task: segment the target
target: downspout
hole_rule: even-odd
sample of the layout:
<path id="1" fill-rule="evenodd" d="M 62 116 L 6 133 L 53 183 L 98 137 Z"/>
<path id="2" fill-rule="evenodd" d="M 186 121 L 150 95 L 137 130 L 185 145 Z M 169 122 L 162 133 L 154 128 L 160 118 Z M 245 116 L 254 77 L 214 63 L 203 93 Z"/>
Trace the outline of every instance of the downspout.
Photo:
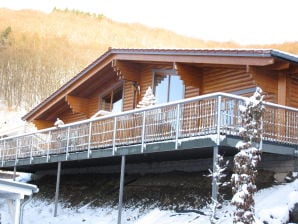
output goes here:
<path id="1" fill-rule="evenodd" d="M 21 204 L 20 215 L 20 224 L 23 224 L 23 218 L 24 208 L 32 199 L 32 195 L 30 195 L 28 199 Z"/>

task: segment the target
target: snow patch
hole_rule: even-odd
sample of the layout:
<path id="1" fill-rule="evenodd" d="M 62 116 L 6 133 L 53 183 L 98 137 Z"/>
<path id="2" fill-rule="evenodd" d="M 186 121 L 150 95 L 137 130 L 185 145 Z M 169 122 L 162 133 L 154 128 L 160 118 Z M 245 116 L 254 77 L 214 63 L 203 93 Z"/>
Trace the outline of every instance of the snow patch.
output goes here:
<path id="1" fill-rule="evenodd" d="M 118 212 L 117 207 L 97 208 L 91 208 L 88 204 L 78 208 L 64 208 L 59 203 L 58 212 L 58 216 L 54 218 L 53 213 L 54 207 L 52 202 L 50 202 L 34 199 L 25 206 L 24 215 L 24 224 L 37 224 L 41 223 L 56 224 L 64 223 L 81 224 L 98 224 L 117 223 L 117 216 Z M 265 189 L 258 191 L 255 195 L 256 224 L 261 224 L 265 221 L 271 224 L 277 224 L 286 223 L 289 218 L 289 209 L 296 203 L 298 203 L 298 180 L 295 180 L 294 182 Z M 210 218 L 209 216 L 210 210 L 207 206 L 205 209 L 194 211 L 178 212 L 166 210 L 161 210 L 157 208 L 141 211 L 138 209 L 124 209 L 122 219 L 124 224 L 150 224 L 154 223 L 165 224 L 210 224 Z M 226 201 L 221 209 L 218 209 L 217 218 L 218 216 L 218 223 L 233 223 L 232 216 L 233 207 Z M 2 224 L 9 224 L 9 213 L 6 203 L 0 199 L 0 211 Z M 20 173 L 19 180 L 26 180 L 30 175 L 24 173 Z"/>

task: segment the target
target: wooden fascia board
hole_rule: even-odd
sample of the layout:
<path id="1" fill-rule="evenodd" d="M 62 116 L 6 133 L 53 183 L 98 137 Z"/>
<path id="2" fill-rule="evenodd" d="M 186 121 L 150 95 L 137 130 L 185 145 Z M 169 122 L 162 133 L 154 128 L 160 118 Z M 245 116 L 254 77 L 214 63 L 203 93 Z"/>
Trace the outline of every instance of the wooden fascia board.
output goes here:
<path id="1" fill-rule="evenodd" d="M 46 111 L 53 106 L 53 105 L 62 100 L 64 101 L 65 96 L 69 94 L 76 88 L 95 74 L 111 63 L 111 59 L 109 58 L 104 61 L 98 64 L 86 72 L 87 73 L 82 74 L 80 78 L 71 83 L 66 87 L 60 91 L 58 89 L 58 91 L 54 97 L 53 97 L 47 102 L 39 108 L 33 113 L 26 117 L 26 121 L 30 122 L 41 115 L 44 111 Z"/>
<path id="2" fill-rule="evenodd" d="M 115 59 L 120 60 L 142 61 L 163 62 L 176 62 L 185 63 L 208 64 L 216 64 L 239 65 L 246 65 L 263 66 L 270 65 L 274 63 L 274 59 L 271 57 L 248 57 L 240 56 L 242 57 L 228 56 L 203 56 L 181 55 L 155 55 L 125 54 L 119 54 L 115 55 Z"/>
<path id="3" fill-rule="evenodd" d="M 81 113 L 86 115 L 87 117 L 89 113 L 89 109 L 88 106 L 90 102 L 90 100 L 86 98 L 76 97 L 77 96 L 66 95 L 65 99 L 68 104 L 70 107 L 73 113 Z"/>

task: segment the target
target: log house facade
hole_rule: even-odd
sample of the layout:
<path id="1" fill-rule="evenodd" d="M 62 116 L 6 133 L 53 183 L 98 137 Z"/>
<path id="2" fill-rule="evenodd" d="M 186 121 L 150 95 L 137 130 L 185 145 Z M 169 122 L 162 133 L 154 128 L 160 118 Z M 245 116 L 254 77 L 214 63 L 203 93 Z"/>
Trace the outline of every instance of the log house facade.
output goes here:
<path id="1" fill-rule="evenodd" d="M 296 56 L 273 50 L 168 50 L 146 49 L 109 49 L 109 50 L 26 115 L 22 118 L 29 122 L 33 122 L 38 129 L 52 127 L 57 117 L 68 123 L 90 118 L 100 110 L 112 112 L 114 103 L 120 100 L 117 112 L 122 111 L 134 110 L 149 86 L 155 91 L 159 81 L 155 80 L 158 75 L 162 80 L 166 77 L 178 76 L 183 84 L 183 99 L 216 92 L 223 92 L 246 96 L 250 96 L 258 85 L 266 93 L 266 100 L 277 104 L 294 107 L 298 107 L 298 60 Z"/>

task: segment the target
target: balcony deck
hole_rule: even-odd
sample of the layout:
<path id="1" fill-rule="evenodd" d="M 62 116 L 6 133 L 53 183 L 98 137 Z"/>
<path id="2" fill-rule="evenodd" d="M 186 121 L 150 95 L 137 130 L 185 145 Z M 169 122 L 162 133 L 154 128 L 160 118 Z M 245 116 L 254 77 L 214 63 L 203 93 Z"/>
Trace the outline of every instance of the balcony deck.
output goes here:
<path id="1" fill-rule="evenodd" d="M 90 160 L 98 158 L 116 157 L 122 155 L 135 155 L 159 152 L 169 152 L 188 150 L 200 150 L 217 146 L 232 150 L 240 139 L 239 130 L 241 123 L 239 107 L 247 98 L 224 93 L 214 93 L 167 104 L 115 114 L 64 125 L 58 128 L 55 127 L 21 135 L 0 139 L 0 168 L 11 169 L 16 166 L 24 169 L 38 165 L 55 163 L 59 161 L 71 161 Z M 266 152 L 287 155 L 298 156 L 298 109 L 287 107 L 265 102 L 266 109 L 263 124 L 262 149 Z"/>

